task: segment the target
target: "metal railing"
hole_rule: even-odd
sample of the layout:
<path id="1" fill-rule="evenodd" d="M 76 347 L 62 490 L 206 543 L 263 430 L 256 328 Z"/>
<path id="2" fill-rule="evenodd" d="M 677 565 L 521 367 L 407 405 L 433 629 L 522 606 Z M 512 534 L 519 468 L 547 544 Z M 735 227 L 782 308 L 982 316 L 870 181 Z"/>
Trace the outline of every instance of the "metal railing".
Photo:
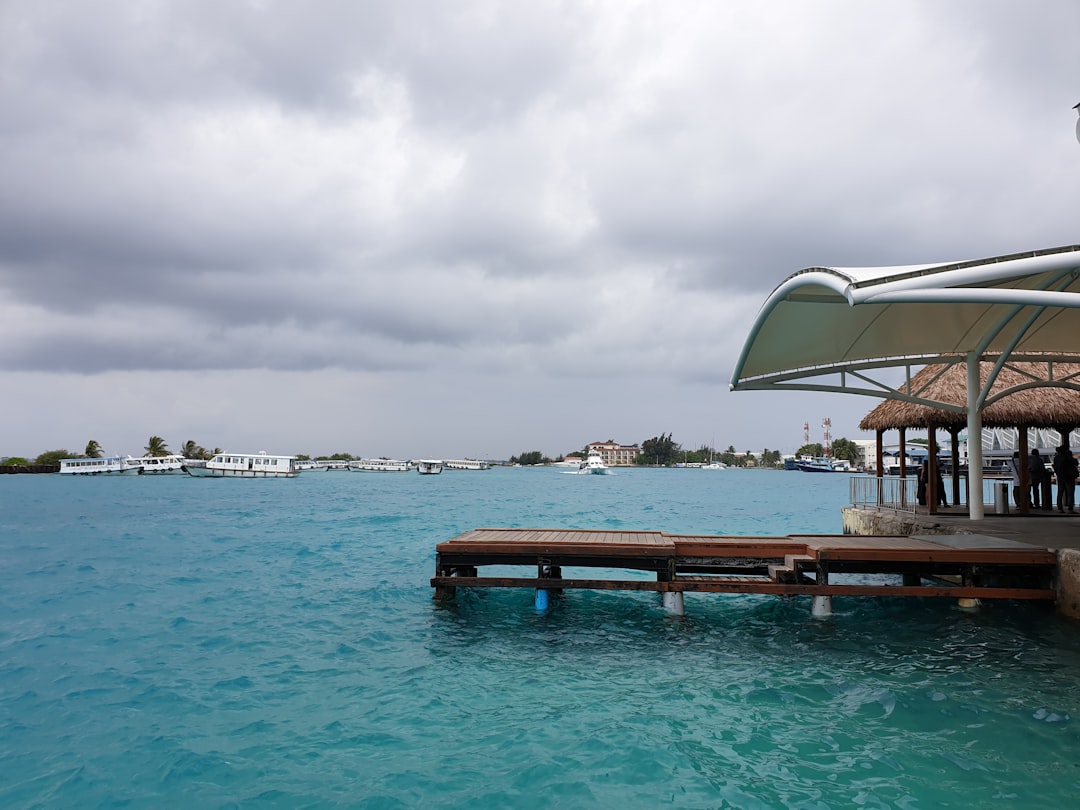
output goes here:
<path id="1" fill-rule="evenodd" d="M 854 507 L 889 509 L 897 511 L 914 513 L 918 504 L 917 479 L 912 477 L 887 476 L 880 478 L 868 474 L 867 476 L 853 476 L 850 480 L 851 503 Z M 1009 511 L 1010 498 L 1012 490 L 1010 478 L 988 477 L 983 479 L 981 493 L 985 510 L 990 513 Z M 960 500 L 958 505 L 963 506 L 968 502 L 968 481 L 966 473 L 960 476 Z M 952 502 L 952 481 L 950 476 L 944 476 L 946 497 Z"/>
<path id="2" fill-rule="evenodd" d="M 853 476 L 850 480 L 851 501 L 853 506 L 867 508 L 868 507 L 915 513 L 917 504 L 917 479 L 912 477 L 886 476 L 882 477 L 870 476 Z"/>

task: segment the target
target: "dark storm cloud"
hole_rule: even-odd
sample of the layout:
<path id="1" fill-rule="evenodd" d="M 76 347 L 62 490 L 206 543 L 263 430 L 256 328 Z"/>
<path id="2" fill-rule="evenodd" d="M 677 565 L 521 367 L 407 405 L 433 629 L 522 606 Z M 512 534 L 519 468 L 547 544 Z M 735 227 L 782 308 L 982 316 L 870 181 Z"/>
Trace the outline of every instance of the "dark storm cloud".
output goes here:
<path id="1" fill-rule="evenodd" d="M 1074 135 L 1080 8 L 1069 2 L 1042 2 L 1036 12 L 1009 2 L 910 3 L 893 7 L 854 2 L 743 4 L 419 2 L 187 2 L 74 4 L 44 1 L 0 8 L 0 370 L 69 373 L 347 370 L 352 374 L 444 375 L 462 386 L 557 387 L 604 380 L 604 392 L 652 384 L 676 386 L 724 382 L 757 306 L 784 277 L 806 266 L 902 264 L 970 258 L 1075 242 L 1078 150 Z"/>

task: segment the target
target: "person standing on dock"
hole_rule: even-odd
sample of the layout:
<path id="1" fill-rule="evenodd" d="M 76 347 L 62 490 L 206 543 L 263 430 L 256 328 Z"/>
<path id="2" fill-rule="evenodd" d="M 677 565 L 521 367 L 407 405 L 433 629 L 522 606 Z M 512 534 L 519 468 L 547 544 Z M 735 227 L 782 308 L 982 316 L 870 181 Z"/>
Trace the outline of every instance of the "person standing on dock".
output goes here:
<path id="1" fill-rule="evenodd" d="M 1031 496 L 1030 504 L 1032 509 L 1040 509 L 1040 497 L 1042 481 L 1043 477 L 1046 473 L 1045 466 L 1043 459 L 1037 448 L 1033 448 L 1030 453 L 1029 463 L 1028 467 Z"/>
<path id="2" fill-rule="evenodd" d="M 931 495 L 929 463 L 928 459 L 923 461 L 918 474 L 918 504 L 924 506 L 931 502 Z M 948 506 L 943 477 L 938 466 L 935 485 L 937 505 L 942 506 Z"/>
<path id="3" fill-rule="evenodd" d="M 1053 461 L 1053 465 L 1058 487 L 1057 501 L 1058 511 L 1075 513 L 1075 503 L 1074 499 L 1075 487 L 1078 471 L 1078 463 L 1069 448 L 1065 445 L 1058 447 Z"/>
<path id="4" fill-rule="evenodd" d="M 1012 485 L 1013 495 L 1015 503 L 1018 508 L 1022 506 L 1021 477 L 1021 461 L 1019 451 L 1014 451 L 1013 456 L 1009 463 L 1009 467 L 1012 478 Z"/>

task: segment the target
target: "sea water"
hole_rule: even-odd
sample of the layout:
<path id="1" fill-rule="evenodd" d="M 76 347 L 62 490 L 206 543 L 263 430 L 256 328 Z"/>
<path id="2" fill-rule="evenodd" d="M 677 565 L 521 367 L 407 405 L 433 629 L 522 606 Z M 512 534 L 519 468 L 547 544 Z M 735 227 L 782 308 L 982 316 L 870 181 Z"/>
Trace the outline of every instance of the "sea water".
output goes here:
<path id="1" fill-rule="evenodd" d="M 832 618 L 812 620 L 808 598 L 688 593 L 685 617 L 668 616 L 653 593 L 570 591 L 537 613 L 532 590 L 459 591 L 456 604 L 439 607 L 430 588 L 436 544 L 474 527 L 609 528 L 716 534 L 840 533 L 840 509 L 848 501 L 848 476 L 755 471 L 623 470 L 607 477 L 567 475 L 549 467 L 419 475 L 310 472 L 289 480 L 0 476 L 0 807 L 557 807 L 804 808 L 1073 807 L 1080 792 L 1080 626 L 1041 606 L 992 602 L 971 613 L 948 599 L 835 598 Z"/>

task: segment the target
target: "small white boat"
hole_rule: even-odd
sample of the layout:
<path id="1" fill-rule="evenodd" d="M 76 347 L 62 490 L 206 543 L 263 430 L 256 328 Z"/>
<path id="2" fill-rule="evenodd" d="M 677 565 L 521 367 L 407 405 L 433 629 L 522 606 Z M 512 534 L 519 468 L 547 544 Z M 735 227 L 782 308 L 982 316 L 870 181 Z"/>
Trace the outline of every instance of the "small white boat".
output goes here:
<path id="1" fill-rule="evenodd" d="M 428 475 L 440 474 L 443 469 L 443 463 L 441 460 L 421 459 L 416 461 L 416 467 L 419 474 Z"/>
<path id="2" fill-rule="evenodd" d="M 412 463 L 408 461 L 403 461 L 391 459 L 359 459 L 348 463 L 348 469 L 355 472 L 409 472 L 412 468 Z"/>
<path id="3" fill-rule="evenodd" d="M 705 464 L 700 465 L 700 469 L 713 470 L 722 470 L 727 469 L 727 465 L 717 460 L 713 460 Z"/>
<path id="4" fill-rule="evenodd" d="M 131 461 L 141 466 L 141 474 L 148 475 L 182 475 L 186 473 L 183 468 L 187 460 L 182 456 L 174 454 L 162 456 L 145 456 Z"/>
<path id="5" fill-rule="evenodd" d="M 597 452 L 590 452 L 585 461 L 581 463 L 578 470 L 578 474 L 585 474 L 602 475 L 610 473 L 610 469 L 605 464 L 601 455 Z"/>
<path id="6" fill-rule="evenodd" d="M 296 477 L 300 473 L 295 456 L 268 455 L 264 452 L 254 454 L 220 453 L 201 465 L 185 463 L 184 470 L 193 477 L 231 477 L 254 478 L 277 477 Z"/>
<path id="7" fill-rule="evenodd" d="M 97 458 L 81 458 L 61 459 L 59 473 L 70 475 L 138 475 L 142 468 L 133 457 L 110 456 Z"/>
<path id="8" fill-rule="evenodd" d="M 451 470 L 489 470 L 491 465 L 488 462 L 474 459 L 457 459 L 455 460 L 447 460 L 443 462 L 445 468 Z"/>
<path id="9" fill-rule="evenodd" d="M 301 472 L 306 472 L 325 471 L 329 468 L 327 462 L 323 460 L 309 460 L 298 460 L 296 463 L 297 469 Z"/>

